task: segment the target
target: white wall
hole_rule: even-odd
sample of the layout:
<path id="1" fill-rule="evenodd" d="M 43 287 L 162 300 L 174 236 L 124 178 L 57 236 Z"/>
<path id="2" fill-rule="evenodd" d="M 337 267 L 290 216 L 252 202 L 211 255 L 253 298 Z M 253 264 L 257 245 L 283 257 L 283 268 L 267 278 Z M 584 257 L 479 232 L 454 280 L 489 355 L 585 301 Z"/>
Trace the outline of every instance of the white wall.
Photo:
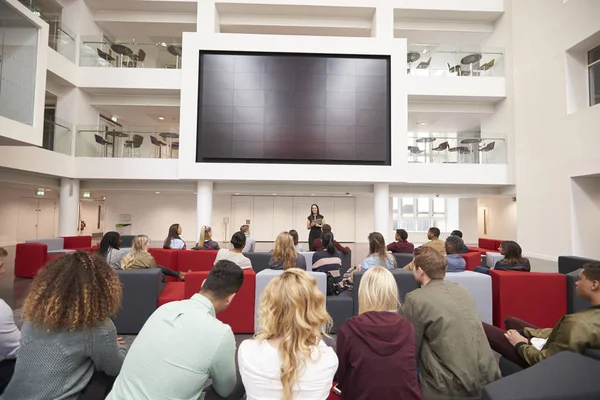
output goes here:
<path id="1" fill-rule="evenodd" d="M 94 201 L 82 200 L 80 203 L 80 221 L 85 221 L 86 225 L 85 230 L 81 233 L 84 235 L 90 235 L 96 233 L 100 233 L 108 230 L 103 230 L 104 220 L 104 216 L 102 212 L 100 215 L 100 227 L 98 227 L 98 223 L 99 219 L 98 214 L 98 207 L 103 205 L 103 201 Z M 110 228 L 113 230 L 114 226 Z"/>
<path id="2" fill-rule="evenodd" d="M 517 240 L 517 203 L 510 198 L 499 198 L 478 199 L 478 237 L 489 238 L 500 240 Z M 487 223 L 487 234 L 484 233 L 484 226 L 483 211 L 485 208 L 488 212 Z M 527 253 L 528 249 L 522 246 L 524 252 Z"/>
<path id="3" fill-rule="evenodd" d="M 597 242 L 598 223 L 600 220 L 600 177 L 586 178 L 582 178 L 572 179 L 571 183 L 572 193 L 572 220 L 571 224 L 572 232 L 572 251 L 573 255 L 596 259 L 600 259 L 600 247 Z"/>
<path id="4" fill-rule="evenodd" d="M 589 107 L 567 115 L 567 93 L 569 89 L 566 77 L 566 51 L 600 30 L 600 2 L 595 0 L 563 1 L 530 0 L 512 2 L 512 27 L 515 75 L 514 83 L 515 113 L 517 207 L 519 216 L 518 225 L 518 240 L 525 252 L 548 258 L 572 254 L 572 226 L 571 177 L 599 173 L 600 167 L 598 124 L 600 120 L 600 106 Z M 548 240 L 548 233 L 552 233 L 552 240 Z"/>
<path id="5" fill-rule="evenodd" d="M 459 222 L 457 230 L 462 230 L 464 242 L 468 244 L 476 244 L 479 238 L 478 217 L 478 200 L 474 198 L 461 198 L 459 201 Z"/>

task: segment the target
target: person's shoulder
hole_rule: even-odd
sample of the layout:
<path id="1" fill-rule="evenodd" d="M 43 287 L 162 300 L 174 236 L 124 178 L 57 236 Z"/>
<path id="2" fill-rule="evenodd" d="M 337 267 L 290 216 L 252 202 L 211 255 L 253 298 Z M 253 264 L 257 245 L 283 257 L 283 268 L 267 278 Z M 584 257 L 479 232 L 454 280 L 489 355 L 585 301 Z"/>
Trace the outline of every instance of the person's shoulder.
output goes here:
<path id="1" fill-rule="evenodd" d="M 258 340 L 250 338 L 252 339 L 247 339 L 243 341 L 242 342 L 239 346 L 238 350 L 239 354 L 243 354 L 254 351 L 259 348 L 261 343 Z"/>
<path id="2" fill-rule="evenodd" d="M 4 300 L 0 299 L 0 319 L 7 318 L 12 318 L 13 316 L 13 311 L 12 309 Z"/>

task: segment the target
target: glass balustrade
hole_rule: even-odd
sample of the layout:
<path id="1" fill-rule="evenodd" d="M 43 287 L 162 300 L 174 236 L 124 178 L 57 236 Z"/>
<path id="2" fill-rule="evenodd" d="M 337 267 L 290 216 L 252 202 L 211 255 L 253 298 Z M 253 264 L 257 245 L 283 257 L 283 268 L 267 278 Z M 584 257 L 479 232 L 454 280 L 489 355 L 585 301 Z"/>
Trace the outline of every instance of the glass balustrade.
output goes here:
<path id="1" fill-rule="evenodd" d="M 108 128 L 104 126 L 79 126 L 77 130 L 75 156 L 80 157 L 125 158 L 178 158 L 179 150 L 179 132 L 155 126 L 136 126 L 124 126 L 117 129 Z"/>
<path id="2" fill-rule="evenodd" d="M 505 134 L 459 133 L 408 133 L 408 156 L 409 162 L 414 163 L 491 164 L 507 164 L 507 142 Z"/>
<path id="3" fill-rule="evenodd" d="M 407 74 L 419 76 L 461 76 L 459 77 L 505 76 L 504 61 L 504 52 L 502 48 L 471 46 L 462 46 L 423 44 L 409 44 L 407 50 Z"/>
<path id="4" fill-rule="evenodd" d="M 53 121 L 49 120 L 44 120 L 44 133 L 43 148 L 67 155 L 72 155 L 72 125 L 68 122 L 57 118 Z"/>
<path id="5" fill-rule="evenodd" d="M 133 42 L 129 43 L 117 42 L 112 42 L 105 38 L 93 38 L 87 37 L 82 39 L 80 55 L 80 66 L 93 67 L 141 68 L 162 68 L 177 69 L 181 68 L 181 60 L 182 48 L 181 44 L 168 44 L 164 42 L 158 43 L 141 43 Z"/>

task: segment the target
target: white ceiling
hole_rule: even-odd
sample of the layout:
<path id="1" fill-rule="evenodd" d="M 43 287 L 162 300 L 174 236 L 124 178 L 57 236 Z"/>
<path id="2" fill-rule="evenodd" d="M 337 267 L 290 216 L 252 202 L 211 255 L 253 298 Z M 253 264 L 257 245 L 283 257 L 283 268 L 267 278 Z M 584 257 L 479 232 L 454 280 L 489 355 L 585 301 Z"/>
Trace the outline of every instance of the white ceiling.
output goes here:
<path id="1" fill-rule="evenodd" d="M 428 21 L 477 22 L 492 23 L 502 16 L 502 12 L 484 11 L 467 11 L 445 10 L 410 9 L 394 9 L 394 20 L 411 20 Z"/>
<path id="2" fill-rule="evenodd" d="M 156 126 L 178 130 L 179 126 L 180 108 L 178 107 L 139 106 L 109 105 L 96 106 L 104 115 L 117 117 L 119 123 L 126 125 L 133 125 Z M 163 117 L 162 121 L 158 118 Z"/>
<path id="3" fill-rule="evenodd" d="M 129 11 L 133 12 L 137 11 L 142 12 L 157 12 L 180 13 L 197 13 L 197 0 L 189 1 L 155 0 L 84 0 L 93 9 L 99 11 Z"/>
<path id="4" fill-rule="evenodd" d="M 437 132 L 446 133 L 472 131 L 479 131 L 481 124 L 481 118 L 487 114 L 475 113 L 450 113 L 428 112 L 408 112 L 408 130 L 414 132 Z M 425 122 L 425 125 L 420 125 L 419 122 Z"/>

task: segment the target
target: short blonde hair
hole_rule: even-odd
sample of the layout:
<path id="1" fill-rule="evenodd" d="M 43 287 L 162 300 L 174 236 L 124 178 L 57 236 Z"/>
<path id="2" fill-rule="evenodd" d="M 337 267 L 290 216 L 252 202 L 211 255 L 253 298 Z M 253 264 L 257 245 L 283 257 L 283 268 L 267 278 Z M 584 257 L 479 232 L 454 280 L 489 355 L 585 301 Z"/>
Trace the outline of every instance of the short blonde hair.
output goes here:
<path id="1" fill-rule="evenodd" d="M 359 315 L 371 311 L 387 311 L 398 310 L 401 306 L 396 282 L 391 272 L 386 268 L 379 266 L 368 269 L 360 281 L 358 293 Z"/>
<path id="2" fill-rule="evenodd" d="M 305 367 L 306 360 L 310 358 L 313 346 L 317 348 L 323 335 L 333 322 L 325 308 L 325 296 L 319 291 L 316 279 L 305 271 L 297 268 L 290 268 L 269 282 L 261 296 L 258 309 L 259 317 L 259 329 L 254 338 L 260 341 L 276 338 L 282 338 L 278 350 L 281 361 L 280 376 L 283 389 L 282 400 L 292 400 L 292 387 L 297 384 L 300 376 Z"/>

